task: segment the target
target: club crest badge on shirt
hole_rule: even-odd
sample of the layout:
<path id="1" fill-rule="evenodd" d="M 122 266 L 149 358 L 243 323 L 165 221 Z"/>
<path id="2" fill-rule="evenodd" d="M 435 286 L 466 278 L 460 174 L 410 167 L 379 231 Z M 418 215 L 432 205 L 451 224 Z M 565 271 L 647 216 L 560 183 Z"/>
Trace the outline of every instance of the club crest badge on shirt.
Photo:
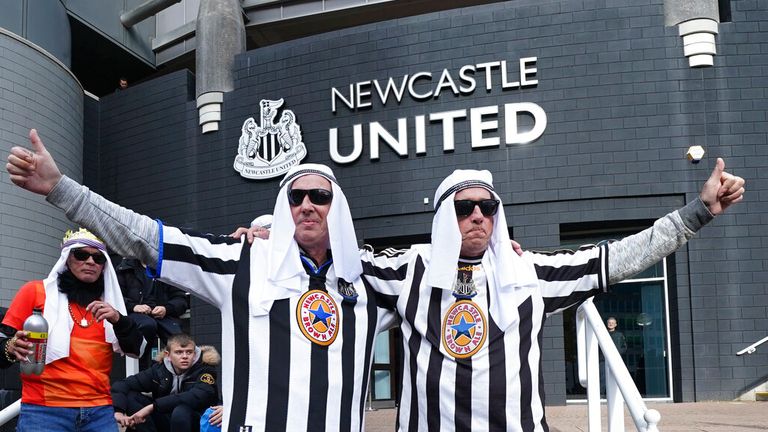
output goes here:
<path id="1" fill-rule="evenodd" d="M 339 317 L 339 312 L 336 303 L 328 293 L 320 290 L 310 290 L 303 295 L 299 300 L 296 313 L 299 327 L 307 339 L 316 344 L 323 346 L 328 346 L 334 341 L 338 333 Z"/>
<path id="2" fill-rule="evenodd" d="M 467 358 L 472 356 L 483 346 L 487 333 L 487 324 L 485 316 L 475 302 L 468 300 L 461 300 L 453 303 L 444 316 L 442 331 L 442 339 L 445 350 L 452 356 L 456 358 Z"/>

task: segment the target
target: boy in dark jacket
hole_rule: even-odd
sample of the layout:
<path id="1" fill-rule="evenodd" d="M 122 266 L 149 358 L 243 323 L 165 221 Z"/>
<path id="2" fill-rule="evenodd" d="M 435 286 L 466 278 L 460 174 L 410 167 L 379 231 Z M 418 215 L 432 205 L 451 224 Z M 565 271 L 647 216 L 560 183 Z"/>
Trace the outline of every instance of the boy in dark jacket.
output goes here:
<path id="1" fill-rule="evenodd" d="M 132 427 L 137 431 L 171 431 L 176 432 L 199 431 L 199 418 L 206 408 L 217 403 L 218 399 L 215 368 L 220 360 L 218 352 L 211 346 L 196 347 L 194 341 L 187 334 L 179 334 L 169 337 L 167 346 L 161 357 L 161 361 L 146 370 L 117 382 L 112 385 L 112 396 L 116 422 L 121 426 Z M 152 393 L 151 398 L 141 393 Z"/>

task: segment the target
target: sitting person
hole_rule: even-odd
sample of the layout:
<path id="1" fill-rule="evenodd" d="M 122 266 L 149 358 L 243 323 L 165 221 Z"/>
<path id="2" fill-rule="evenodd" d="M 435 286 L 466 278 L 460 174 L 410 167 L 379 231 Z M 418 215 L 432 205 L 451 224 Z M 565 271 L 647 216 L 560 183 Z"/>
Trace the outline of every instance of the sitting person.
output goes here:
<path id="1" fill-rule="evenodd" d="M 174 431 L 199 431 L 199 418 L 206 409 L 219 401 L 215 368 L 221 359 L 216 349 L 210 346 L 197 347 L 191 337 L 185 334 L 178 334 L 170 337 L 159 362 L 148 369 L 116 382 L 112 386 L 112 397 L 116 422 L 123 427 L 132 427 L 137 431 L 169 430 Z M 151 398 L 142 393 L 151 393 Z"/>
<path id="2" fill-rule="evenodd" d="M 137 325 L 139 330 L 150 345 L 154 345 L 158 335 L 164 343 L 169 336 L 182 333 L 180 316 L 186 312 L 188 306 L 185 292 L 167 284 L 148 277 L 145 268 L 139 260 L 124 258 L 116 268 L 117 278 L 121 288 L 129 316 Z M 141 360 L 142 369 L 149 367 L 151 363 L 151 349 L 147 349 Z"/>

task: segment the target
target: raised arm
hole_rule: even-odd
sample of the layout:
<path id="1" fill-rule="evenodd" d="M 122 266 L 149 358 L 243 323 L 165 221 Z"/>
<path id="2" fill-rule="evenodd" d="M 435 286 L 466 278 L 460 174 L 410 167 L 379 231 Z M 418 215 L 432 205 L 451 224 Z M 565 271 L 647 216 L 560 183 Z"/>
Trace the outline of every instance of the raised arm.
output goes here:
<path id="1" fill-rule="evenodd" d="M 644 270 L 681 247 L 704 225 L 732 205 L 743 200 L 745 179 L 726 172 L 724 160 L 719 157 L 710 177 L 705 183 L 699 197 L 684 207 L 657 220 L 653 226 L 637 234 L 627 237 L 620 241 L 609 244 L 609 283 L 616 283 Z"/>
<path id="2" fill-rule="evenodd" d="M 6 167 L 13 183 L 32 192 L 44 195 L 49 202 L 63 210 L 69 219 L 89 229 L 104 240 L 114 250 L 123 256 L 138 258 L 150 267 L 162 267 L 160 278 L 199 296 L 218 307 L 227 299 L 242 246 L 238 241 L 226 238 L 219 239 L 212 235 L 208 237 L 188 235 L 173 227 L 163 226 L 163 243 L 175 242 L 181 256 L 170 256 L 166 247 L 166 253 L 160 256 L 160 233 L 159 224 L 147 216 L 141 215 L 111 202 L 71 179 L 62 175 L 34 129 L 29 132 L 32 151 L 22 147 L 12 147 Z M 204 268 L 204 263 L 217 262 L 216 258 L 231 263 L 225 270 Z"/>
<path id="3" fill-rule="evenodd" d="M 18 186 L 35 193 L 45 195 L 49 202 L 63 210 L 70 220 L 88 228 L 104 240 L 110 247 L 121 255 L 138 258 L 152 267 L 156 265 L 158 257 L 158 224 L 148 217 L 141 215 L 107 200 L 71 179 L 61 174 L 55 162 L 39 137 L 36 130 L 32 129 L 29 135 L 32 150 L 17 146 L 12 148 L 6 167 L 12 182 Z"/>

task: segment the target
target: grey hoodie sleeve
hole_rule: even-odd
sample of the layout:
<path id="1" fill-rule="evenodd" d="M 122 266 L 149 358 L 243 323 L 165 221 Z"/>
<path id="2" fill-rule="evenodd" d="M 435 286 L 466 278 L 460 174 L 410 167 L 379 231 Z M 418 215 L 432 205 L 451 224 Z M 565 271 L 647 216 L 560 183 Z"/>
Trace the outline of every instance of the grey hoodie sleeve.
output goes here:
<path id="1" fill-rule="evenodd" d="M 155 267 L 159 256 L 159 228 L 157 222 L 148 217 L 134 212 L 118 205 L 104 198 L 86 187 L 79 184 L 65 175 L 60 180 L 47 196 L 46 200 L 55 206 L 63 210 L 68 218 L 86 228 L 105 241 L 108 247 L 125 257 L 136 257 L 151 267 Z"/>
<path id="2" fill-rule="evenodd" d="M 700 199 L 698 197 L 684 207 L 657 220 L 652 227 L 608 245 L 609 255 L 609 283 L 613 284 L 632 276 L 649 267 L 683 246 L 702 226 L 711 221 L 714 217 Z"/>

